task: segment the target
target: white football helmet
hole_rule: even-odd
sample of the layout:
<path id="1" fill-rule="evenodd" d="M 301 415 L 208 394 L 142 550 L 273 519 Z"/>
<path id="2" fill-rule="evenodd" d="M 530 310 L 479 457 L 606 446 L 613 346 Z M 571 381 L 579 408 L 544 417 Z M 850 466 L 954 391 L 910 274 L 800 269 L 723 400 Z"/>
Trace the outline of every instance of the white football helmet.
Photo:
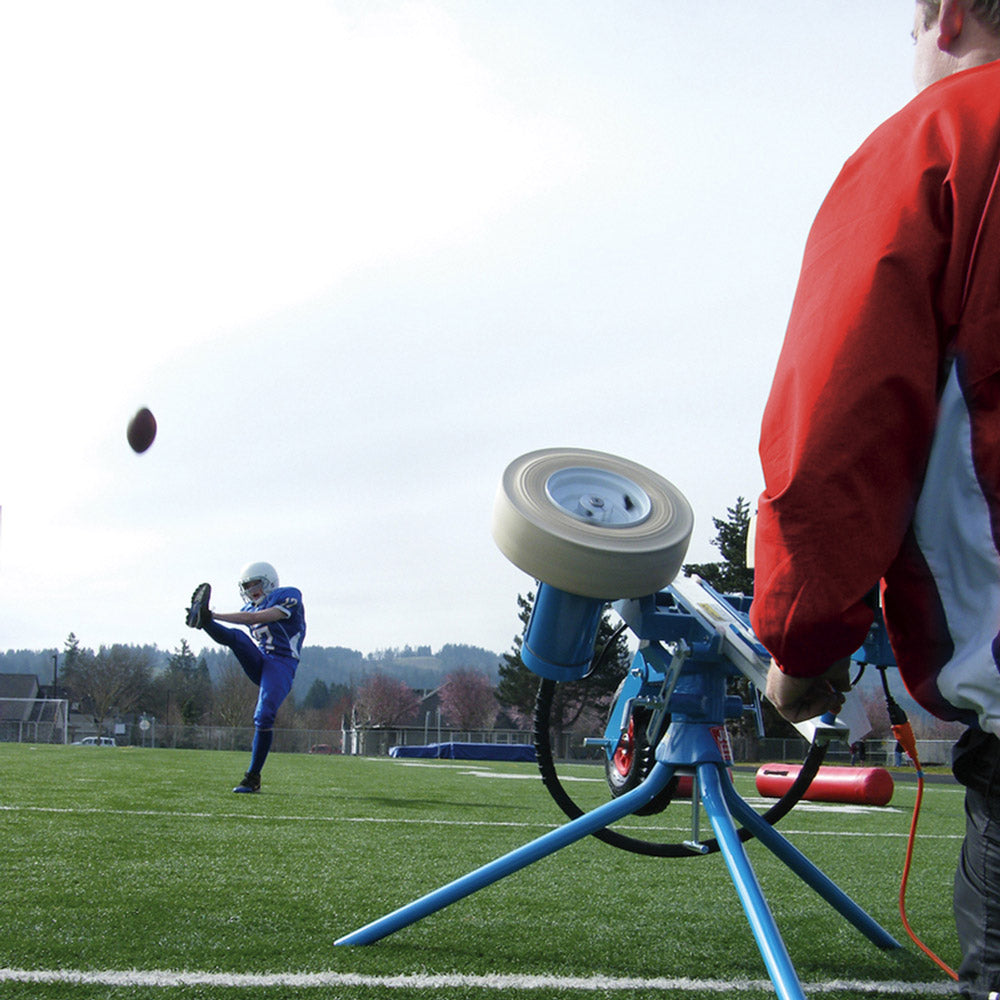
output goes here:
<path id="1" fill-rule="evenodd" d="M 260 603 L 275 589 L 279 586 L 278 574 L 272 565 L 266 562 L 253 562 L 244 567 L 239 577 L 239 587 L 242 598 L 247 603 L 255 605 Z"/>

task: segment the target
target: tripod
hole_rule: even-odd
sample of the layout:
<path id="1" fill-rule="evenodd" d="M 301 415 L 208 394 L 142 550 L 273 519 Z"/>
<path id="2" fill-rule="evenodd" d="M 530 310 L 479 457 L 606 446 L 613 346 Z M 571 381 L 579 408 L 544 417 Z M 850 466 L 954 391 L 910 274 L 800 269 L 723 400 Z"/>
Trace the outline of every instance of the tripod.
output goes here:
<path id="1" fill-rule="evenodd" d="M 522 661 L 536 674 L 553 681 L 578 680 L 589 671 L 602 611 L 614 594 L 649 595 L 614 605 L 638 638 L 651 645 L 638 653 L 620 692 L 603 739 L 596 741 L 611 759 L 636 703 L 655 704 L 657 722 L 671 721 L 655 746 L 655 761 L 643 782 L 611 801 L 336 941 L 338 945 L 369 945 L 612 824 L 650 804 L 677 773 L 694 776 L 693 791 L 701 800 L 779 1000 L 805 1000 L 802 988 L 736 828 L 737 821 L 874 944 L 883 949 L 900 948 L 898 942 L 756 812 L 736 792 L 716 736 L 728 719 L 743 712 L 742 699 L 727 695 L 727 678 L 741 672 L 761 690 L 769 659 L 739 612 L 706 586 L 685 597 L 682 587 L 660 593 L 678 575 L 694 521 L 687 502 L 671 483 L 635 463 L 594 451 L 550 449 L 524 455 L 505 470 L 494 510 L 493 535 L 509 560 L 541 582 L 521 649 Z M 830 720 L 809 725 L 821 737 L 843 732 L 849 727 Z M 696 854 L 707 851 L 696 839 L 686 845 Z"/>
<path id="2" fill-rule="evenodd" d="M 663 789 L 675 773 L 694 774 L 701 799 L 777 995 L 782 1000 L 804 1000 L 805 995 L 734 824 L 736 820 L 873 943 L 884 949 L 899 948 L 899 943 L 778 832 L 745 803 L 734 788 L 727 766 L 712 731 L 724 724 L 727 705 L 726 678 L 733 671 L 725 661 L 709 662 L 686 656 L 678 672 L 669 701 L 671 722 L 655 753 L 656 762 L 645 780 L 637 788 L 336 941 L 338 945 L 371 944 L 643 808 Z"/>

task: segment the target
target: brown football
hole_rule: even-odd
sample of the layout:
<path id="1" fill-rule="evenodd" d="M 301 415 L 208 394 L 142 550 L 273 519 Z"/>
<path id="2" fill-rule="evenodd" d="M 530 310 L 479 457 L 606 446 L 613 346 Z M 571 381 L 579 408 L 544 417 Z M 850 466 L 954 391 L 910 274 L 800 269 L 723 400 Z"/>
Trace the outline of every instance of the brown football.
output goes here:
<path id="1" fill-rule="evenodd" d="M 132 449 L 137 453 L 145 452 L 154 441 L 157 429 L 156 419 L 148 408 L 143 407 L 137 411 L 130 421 L 127 428 L 127 440 Z"/>

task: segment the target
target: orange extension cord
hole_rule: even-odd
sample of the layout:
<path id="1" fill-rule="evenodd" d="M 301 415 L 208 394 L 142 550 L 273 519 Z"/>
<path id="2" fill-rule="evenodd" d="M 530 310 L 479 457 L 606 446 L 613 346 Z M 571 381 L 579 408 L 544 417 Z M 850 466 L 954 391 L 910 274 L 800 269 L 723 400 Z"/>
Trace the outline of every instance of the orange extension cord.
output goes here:
<path id="1" fill-rule="evenodd" d="M 905 912 L 905 895 L 911 865 L 918 819 L 923 795 L 924 779 L 919 760 L 915 740 L 910 723 L 906 721 L 891 727 L 894 735 L 914 764 L 917 778 L 917 794 L 911 824 L 899 895 L 899 910 L 903 926 L 914 943 L 951 978 L 958 981 L 958 974 L 952 969 L 921 941 L 911 928 Z"/>

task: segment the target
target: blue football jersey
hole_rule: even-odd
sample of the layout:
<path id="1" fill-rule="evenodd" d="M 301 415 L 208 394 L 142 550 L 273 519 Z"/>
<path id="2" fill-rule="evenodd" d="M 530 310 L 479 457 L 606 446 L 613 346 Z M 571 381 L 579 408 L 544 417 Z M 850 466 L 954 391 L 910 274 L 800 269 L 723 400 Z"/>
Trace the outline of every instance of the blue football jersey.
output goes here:
<path id="1" fill-rule="evenodd" d="M 263 602 L 256 606 L 249 604 L 244 606 L 244 611 L 259 611 L 278 606 L 287 616 L 277 621 L 250 626 L 251 634 L 264 654 L 295 660 L 299 659 L 306 632 L 306 625 L 301 593 L 298 589 L 290 587 L 279 587 L 266 596 Z"/>

